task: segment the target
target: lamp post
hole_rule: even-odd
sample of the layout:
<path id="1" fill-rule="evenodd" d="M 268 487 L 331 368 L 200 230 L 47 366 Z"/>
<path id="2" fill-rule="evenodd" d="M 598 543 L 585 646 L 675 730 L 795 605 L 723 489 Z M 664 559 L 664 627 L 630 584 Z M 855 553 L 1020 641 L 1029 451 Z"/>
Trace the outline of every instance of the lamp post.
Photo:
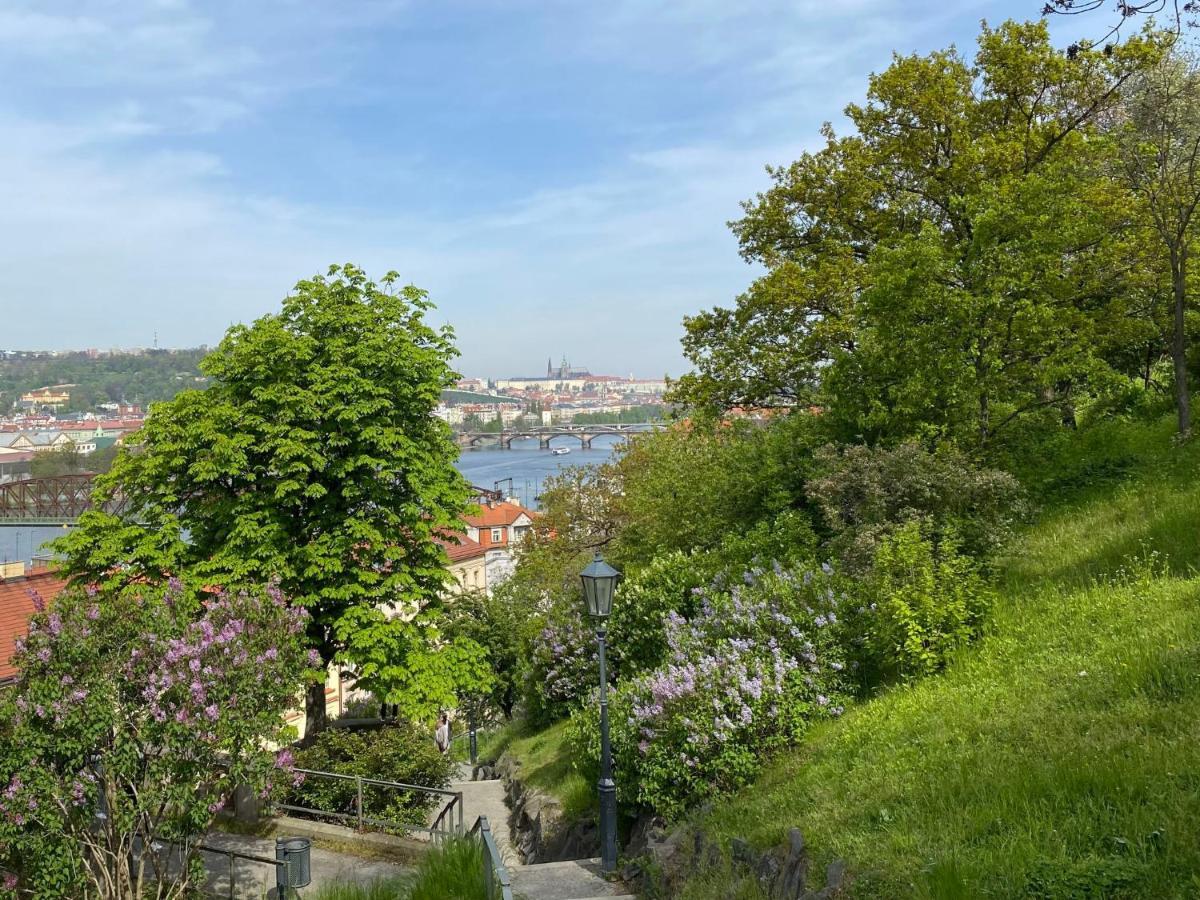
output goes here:
<path id="1" fill-rule="evenodd" d="M 601 871 L 607 873 L 615 870 L 617 857 L 616 840 L 616 786 L 613 778 L 608 717 L 606 658 L 606 621 L 611 613 L 614 590 L 621 573 L 606 563 L 598 551 L 594 559 L 581 574 L 584 595 L 589 615 L 595 620 L 599 655 L 600 691 L 601 767 L 598 785 L 600 811 Z"/>

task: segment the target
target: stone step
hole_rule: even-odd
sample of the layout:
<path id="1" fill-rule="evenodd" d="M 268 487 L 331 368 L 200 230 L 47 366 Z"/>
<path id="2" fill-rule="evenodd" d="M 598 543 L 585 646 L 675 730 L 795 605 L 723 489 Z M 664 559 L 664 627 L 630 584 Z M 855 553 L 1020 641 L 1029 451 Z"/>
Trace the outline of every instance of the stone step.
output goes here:
<path id="1" fill-rule="evenodd" d="M 528 900 L 592 900 L 630 895 L 624 886 L 607 882 L 601 877 L 599 859 L 585 859 L 520 866 L 510 869 L 514 893 Z"/>

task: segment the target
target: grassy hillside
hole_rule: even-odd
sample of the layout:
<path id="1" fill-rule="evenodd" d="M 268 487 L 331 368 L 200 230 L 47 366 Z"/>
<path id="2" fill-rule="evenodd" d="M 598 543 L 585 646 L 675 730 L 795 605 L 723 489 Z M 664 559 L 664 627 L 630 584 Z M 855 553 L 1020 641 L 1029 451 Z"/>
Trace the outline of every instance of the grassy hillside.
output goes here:
<path id="1" fill-rule="evenodd" d="M 866 897 L 1200 897 L 1200 490 L 1200 450 L 1171 446 L 1169 423 L 1151 426 L 1113 426 L 1067 445 L 1037 490 L 1050 504 L 1001 568 L 1002 593 L 983 641 L 961 654 L 943 675 L 882 695 L 814 733 L 803 748 L 774 762 L 755 785 L 718 806 L 702 820 L 707 830 L 725 839 L 738 834 L 763 847 L 782 842 L 788 826 L 801 826 L 818 861 L 846 858 L 856 874 L 855 894 Z M 751 886 L 732 888 L 730 875 L 719 873 L 694 881 L 683 897 L 756 897 Z"/>

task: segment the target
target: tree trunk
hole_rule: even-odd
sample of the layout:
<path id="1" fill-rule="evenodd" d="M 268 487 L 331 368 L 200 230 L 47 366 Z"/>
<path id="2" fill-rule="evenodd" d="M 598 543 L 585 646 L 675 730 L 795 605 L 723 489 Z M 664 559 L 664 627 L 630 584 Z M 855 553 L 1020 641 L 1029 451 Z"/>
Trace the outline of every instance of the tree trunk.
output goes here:
<path id="1" fill-rule="evenodd" d="M 978 429 L 980 446 L 986 445 L 990 436 L 990 410 L 989 397 L 986 392 L 981 392 L 978 399 Z"/>
<path id="2" fill-rule="evenodd" d="M 1174 366 L 1175 386 L 1175 394 L 1179 434 L 1185 438 L 1190 437 L 1191 426 L 1190 403 L 1186 353 L 1185 316 L 1187 292 L 1187 248 L 1185 243 L 1171 250 L 1171 262 L 1173 286 L 1173 327 L 1171 351 Z"/>
<path id="3" fill-rule="evenodd" d="M 305 738 L 310 737 L 325 729 L 327 725 L 325 685 L 324 679 L 320 682 L 307 685 L 305 697 L 305 709 L 306 717 Z"/>

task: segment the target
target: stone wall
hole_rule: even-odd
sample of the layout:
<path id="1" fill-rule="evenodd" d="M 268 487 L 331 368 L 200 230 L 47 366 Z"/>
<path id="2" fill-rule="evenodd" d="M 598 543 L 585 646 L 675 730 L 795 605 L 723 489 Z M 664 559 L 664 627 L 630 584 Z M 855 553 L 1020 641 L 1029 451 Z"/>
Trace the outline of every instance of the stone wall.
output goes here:
<path id="1" fill-rule="evenodd" d="M 529 786 L 522 777 L 518 761 L 506 753 L 493 767 L 480 767 L 475 774 L 476 778 L 499 777 L 503 783 L 510 812 L 509 823 L 513 843 L 524 863 L 532 864 L 594 857 L 599 854 L 599 842 L 595 823 L 591 818 L 572 821 L 567 819 L 558 799 Z"/>
<path id="2" fill-rule="evenodd" d="M 707 869 L 727 869 L 732 883 L 755 881 L 764 895 L 772 900 L 831 900 L 842 895 L 846 874 L 846 864 L 839 860 L 827 866 L 823 887 L 810 889 L 810 863 L 802 832 L 797 828 L 791 828 L 785 845 L 765 851 L 756 851 L 743 839 L 733 838 L 727 853 L 702 831 L 687 824 L 669 831 L 662 819 L 652 817 L 641 820 L 635 828 L 625 855 L 629 860 L 620 874 L 625 882 L 636 886 L 640 895 L 650 898 L 667 898 L 676 896 L 684 883 L 690 876 Z"/>

